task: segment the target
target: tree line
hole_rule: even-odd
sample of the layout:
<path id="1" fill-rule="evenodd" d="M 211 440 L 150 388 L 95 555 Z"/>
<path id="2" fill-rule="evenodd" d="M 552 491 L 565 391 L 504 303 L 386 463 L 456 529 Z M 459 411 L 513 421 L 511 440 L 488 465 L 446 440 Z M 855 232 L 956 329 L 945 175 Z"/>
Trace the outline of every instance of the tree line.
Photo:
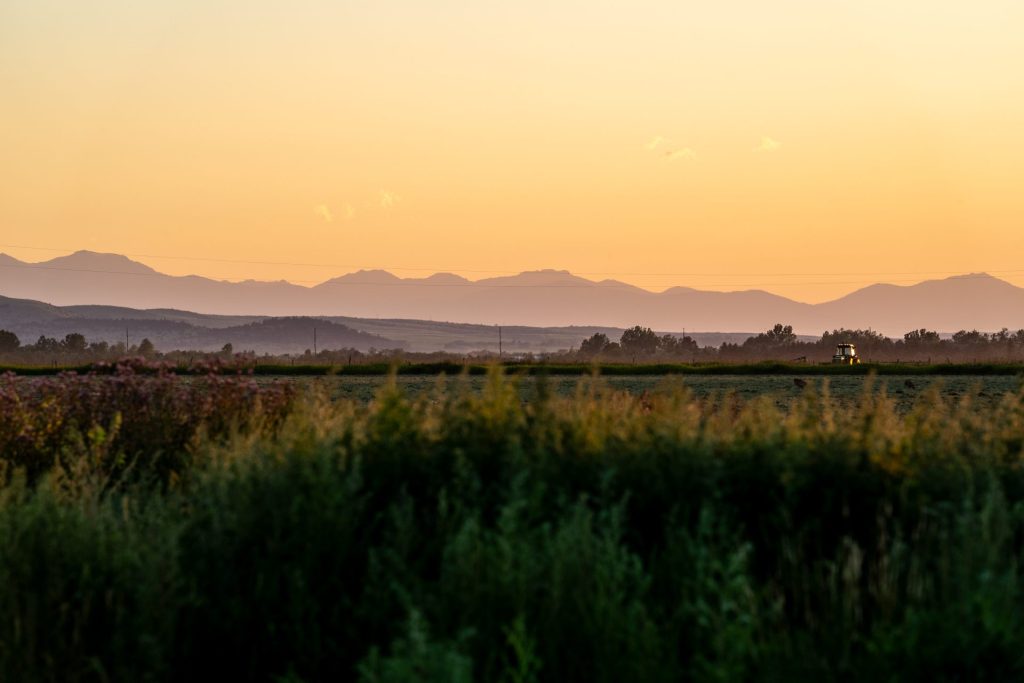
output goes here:
<path id="1" fill-rule="evenodd" d="M 817 340 L 801 340 L 791 326 L 780 323 L 739 343 L 724 342 L 719 346 L 702 346 L 690 335 L 657 334 L 651 328 L 638 325 L 625 330 L 616 341 L 601 332 L 582 340 L 578 348 L 546 354 L 504 354 L 503 359 L 566 362 L 749 362 L 766 361 L 826 362 L 831 358 L 837 344 L 852 343 L 865 362 L 917 362 L 1024 361 L 1024 329 L 1013 331 L 1006 329 L 993 333 L 962 330 L 948 337 L 927 329 L 912 330 L 896 340 L 871 330 L 839 329 L 824 332 Z M 136 356 L 176 361 L 199 357 L 256 357 L 252 351 L 236 352 L 230 342 L 216 352 L 177 350 L 160 353 L 148 338 L 128 347 L 122 342 L 90 341 L 81 333 L 70 333 L 59 339 L 42 335 L 32 344 L 23 344 L 13 332 L 0 329 L 0 355 L 9 360 L 36 362 L 82 362 Z M 497 359 L 499 354 L 486 350 L 464 354 L 440 351 L 421 353 L 392 349 L 361 351 L 353 347 L 280 355 L 264 354 L 263 358 L 284 362 L 308 362 L 338 364 L 377 362 L 424 362 Z"/>
<path id="2" fill-rule="evenodd" d="M 830 360 L 838 343 L 854 344 L 863 360 L 882 362 L 907 361 L 918 362 L 1015 361 L 1024 360 L 1024 329 L 1013 331 L 1006 329 L 993 333 L 961 330 L 946 338 L 935 331 L 924 329 L 912 330 L 896 340 L 871 330 L 839 329 L 827 331 L 817 340 L 801 340 L 791 326 L 781 323 L 740 343 L 723 342 L 719 347 L 701 346 L 688 335 L 657 334 L 650 328 L 635 326 L 623 332 L 618 341 L 612 341 L 605 334 L 597 333 L 584 340 L 571 354 L 584 359 L 605 360 L 648 361 L 660 359 L 695 362 L 743 362 L 767 360 L 819 362 Z"/>
<path id="3" fill-rule="evenodd" d="M 0 329 L 0 353 L 8 354 L 43 355 L 53 356 L 99 358 L 117 357 L 132 355 L 150 357 L 157 354 L 155 346 L 149 339 L 143 339 L 139 344 L 128 346 L 120 342 L 112 344 L 103 340 L 89 341 L 82 333 L 68 333 L 61 339 L 41 335 L 35 343 L 25 344 L 12 332 Z"/>

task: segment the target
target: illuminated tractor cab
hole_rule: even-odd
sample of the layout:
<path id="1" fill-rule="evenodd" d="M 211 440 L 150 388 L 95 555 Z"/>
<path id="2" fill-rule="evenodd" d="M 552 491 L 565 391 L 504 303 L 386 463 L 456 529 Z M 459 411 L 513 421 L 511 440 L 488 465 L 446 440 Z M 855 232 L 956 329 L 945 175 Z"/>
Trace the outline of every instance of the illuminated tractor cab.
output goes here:
<path id="1" fill-rule="evenodd" d="M 833 364 L 853 365 L 860 363 L 860 359 L 853 344 L 838 344 L 832 359 Z"/>

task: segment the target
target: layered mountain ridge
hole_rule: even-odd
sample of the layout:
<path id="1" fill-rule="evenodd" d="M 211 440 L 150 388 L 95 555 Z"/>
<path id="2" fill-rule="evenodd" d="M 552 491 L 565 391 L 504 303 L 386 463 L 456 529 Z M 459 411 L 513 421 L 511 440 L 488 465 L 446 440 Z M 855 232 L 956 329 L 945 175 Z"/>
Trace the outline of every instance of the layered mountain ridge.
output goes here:
<path id="1" fill-rule="evenodd" d="M 223 281 L 195 275 L 173 277 L 122 255 L 81 251 L 34 264 L 0 254 L 0 295 L 41 301 L 60 306 L 118 306 L 139 309 L 177 309 L 210 315 L 253 316 L 338 316 L 532 326 L 602 326 L 619 328 L 639 324 L 661 330 L 734 332 L 765 329 L 777 322 L 792 324 L 800 334 L 817 334 L 837 327 L 870 328 L 894 337 L 918 327 L 950 332 L 961 329 L 993 330 L 1024 327 L 1024 289 L 982 272 L 906 285 L 876 283 L 824 304 L 806 304 L 758 289 L 728 292 L 706 291 L 678 285 L 657 293 L 615 280 L 592 281 L 563 270 L 542 270 L 472 281 L 449 272 L 404 279 L 382 270 L 363 270 L 335 277 L 310 287 L 282 281 Z"/>

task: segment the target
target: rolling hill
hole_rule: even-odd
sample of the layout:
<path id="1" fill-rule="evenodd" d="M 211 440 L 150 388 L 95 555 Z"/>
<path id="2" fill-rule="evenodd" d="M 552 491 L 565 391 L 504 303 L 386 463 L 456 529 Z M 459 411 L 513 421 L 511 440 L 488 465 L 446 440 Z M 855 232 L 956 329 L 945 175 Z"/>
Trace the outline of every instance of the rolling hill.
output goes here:
<path id="1" fill-rule="evenodd" d="M 32 343 L 42 335 L 59 339 L 72 332 L 82 333 L 91 341 L 121 342 L 128 336 L 132 344 L 148 337 L 160 350 L 183 349 L 216 351 L 229 342 L 238 350 L 252 350 L 259 353 L 297 354 L 311 347 L 314 327 L 320 349 L 353 348 L 402 349 L 421 352 L 444 351 L 458 354 L 476 351 L 498 351 L 498 338 L 496 326 L 407 319 L 366 319 L 347 317 L 284 317 L 207 315 L 172 309 L 136 309 L 101 305 L 59 307 L 41 302 L 0 296 L 0 328 L 12 331 L 25 343 Z M 503 326 L 503 348 L 509 352 L 536 353 L 569 349 L 595 333 L 602 332 L 614 340 L 621 336 L 622 328 L 590 326 L 543 327 Z M 752 332 L 732 333 L 697 333 L 693 335 L 700 345 L 718 346 L 724 341 L 740 343 Z"/>

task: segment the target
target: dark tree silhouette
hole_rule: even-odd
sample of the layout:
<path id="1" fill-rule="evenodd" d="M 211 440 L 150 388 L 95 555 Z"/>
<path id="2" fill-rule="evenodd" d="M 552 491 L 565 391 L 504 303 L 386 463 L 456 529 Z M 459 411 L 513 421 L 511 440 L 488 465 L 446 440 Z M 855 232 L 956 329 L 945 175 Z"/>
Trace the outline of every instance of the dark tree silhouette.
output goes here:
<path id="1" fill-rule="evenodd" d="M 68 333 L 61 343 L 63 350 L 72 353 L 80 353 L 85 351 L 87 347 L 86 338 L 81 333 Z"/>
<path id="2" fill-rule="evenodd" d="M 679 337 L 668 334 L 664 334 L 659 341 L 660 350 L 667 355 L 677 357 L 692 355 L 698 352 L 699 347 L 696 341 L 688 336 Z"/>
<path id="3" fill-rule="evenodd" d="M 639 355 L 653 355 L 658 349 L 661 342 L 660 338 L 649 328 L 645 328 L 638 325 L 624 331 L 620 339 L 620 345 L 624 353 Z"/>
<path id="4" fill-rule="evenodd" d="M 582 341 L 580 347 L 580 354 L 586 356 L 593 356 L 602 353 L 608 346 L 610 342 L 609 338 L 603 333 L 596 333 L 589 338 Z"/>
<path id="5" fill-rule="evenodd" d="M 924 329 L 910 331 L 904 335 L 904 342 L 907 347 L 911 347 L 932 346 L 937 345 L 941 342 L 941 338 L 937 332 Z"/>
<path id="6" fill-rule="evenodd" d="M 963 330 L 956 332 L 952 337 L 953 344 L 968 346 L 986 346 L 990 341 L 990 336 L 977 330 L 968 331 Z"/>
<path id="7" fill-rule="evenodd" d="M 34 345 L 34 349 L 38 351 L 51 352 L 61 350 L 61 344 L 57 339 L 41 335 Z"/>
<path id="8" fill-rule="evenodd" d="M 149 357 L 155 354 L 156 350 L 154 345 L 148 338 L 144 338 L 140 343 L 138 349 L 139 354 L 145 357 Z"/>
<path id="9" fill-rule="evenodd" d="M 781 347 L 793 345 L 797 340 L 797 335 L 794 333 L 791 325 L 776 324 L 773 328 L 764 334 L 769 341 L 771 346 Z"/>
<path id="10" fill-rule="evenodd" d="M 782 325 L 781 323 L 776 325 L 771 329 L 754 337 L 749 338 L 743 343 L 743 347 L 747 349 L 764 350 L 776 350 L 794 346 L 797 342 L 797 335 L 794 333 L 791 325 Z"/>
<path id="11" fill-rule="evenodd" d="M 7 330 L 0 330 L 0 352 L 12 352 L 17 350 L 20 346 L 20 340 L 14 333 Z"/>

